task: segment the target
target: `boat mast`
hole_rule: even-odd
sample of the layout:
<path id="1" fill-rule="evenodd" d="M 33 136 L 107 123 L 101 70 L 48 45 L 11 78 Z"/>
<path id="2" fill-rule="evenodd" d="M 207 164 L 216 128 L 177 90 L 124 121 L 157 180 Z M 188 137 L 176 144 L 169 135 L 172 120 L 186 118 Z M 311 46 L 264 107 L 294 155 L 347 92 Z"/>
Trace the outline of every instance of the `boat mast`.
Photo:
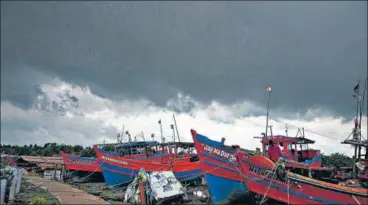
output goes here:
<path id="1" fill-rule="evenodd" d="M 119 143 L 122 143 L 124 135 L 125 125 L 123 125 L 122 130 L 122 132 L 120 136 Z"/>
<path id="2" fill-rule="evenodd" d="M 365 94 L 366 94 L 367 84 L 368 77 L 366 77 L 364 89 L 362 98 L 360 104 L 360 114 L 359 125 L 360 137 L 360 141 L 367 140 L 368 140 L 368 139 L 364 139 L 361 133 L 361 125 L 362 117 L 364 110 Z M 365 157 L 367 161 L 368 155 L 368 147 L 366 147 L 366 152 Z M 359 146 L 359 160 L 361 157 L 361 146 Z"/>
<path id="3" fill-rule="evenodd" d="M 173 115 L 173 118 L 175 126 L 178 139 L 179 143 L 180 141 L 180 139 L 177 125 L 174 113 Z"/>
<path id="4" fill-rule="evenodd" d="M 360 128 L 358 121 L 359 116 L 360 100 L 360 96 L 359 87 L 360 81 L 359 79 L 357 87 L 358 86 L 356 101 L 356 116 L 354 125 L 354 129 L 353 138 L 355 141 L 359 141 L 360 139 L 360 131 L 359 126 Z M 357 156 L 358 146 L 356 145 L 354 145 L 354 155 L 353 174 L 354 178 L 357 174 L 356 165 L 355 165 L 357 162 Z"/>
<path id="5" fill-rule="evenodd" d="M 273 136 L 272 127 L 274 126 L 270 125 L 269 126 L 271 137 L 272 139 Z"/>
<path id="6" fill-rule="evenodd" d="M 162 124 L 161 119 L 157 122 L 161 125 L 160 126 L 161 140 L 161 143 L 164 143 L 163 132 L 162 128 Z"/>
<path id="7" fill-rule="evenodd" d="M 285 131 L 287 138 L 288 136 L 288 126 L 289 125 L 285 124 Z"/>
<path id="8" fill-rule="evenodd" d="M 356 116 L 354 122 L 354 127 L 352 132 L 347 138 L 347 139 L 340 143 L 345 144 L 349 144 L 354 146 L 354 151 L 353 162 L 354 160 L 353 169 L 353 176 L 355 177 L 357 176 L 356 163 L 361 160 L 361 147 L 365 147 L 366 151 L 365 156 L 366 161 L 368 158 L 368 140 L 364 139 L 361 132 L 361 125 L 363 110 L 364 100 L 366 92 L 367 86 L 367 79 L 366 77 L 364 89 L 363 96 L 360 96 L 359 88 L 360 86 L 360 79 L 358 83 L 354 88 L 354 93 L 355 91 L 354 97 L 356 97 L 357 105 Z M 352 135 L 354 139 L 349 139 Z"/>
<path id="9" fill-rule="evenodd" d="M 268 128 L 269 112 L 270 104 L 271 90 L 272 88 L 270 84 L 267 88 L 268 94 L 268 99 L 267 108 L 266 123 L 265 138 L 269 137 L 267 136 Z"/>
<path id="10" fill-rule="evenodd" d="M 145 139 L 143 131 L 141 131 L 142 137 L 145 142 Z"/>
<path id="11" fill-rule="evenodd" d="M 269 128 L 268 124 L 269 114 L 270 103 L 271 91 L 272 88 L 270 84 L 267 88 L 268 94 L 267 112 L 266 117 L 266 129 L 264 134 L 263 137 L 265 139 L 267 138 L 268 126 Z M 266 154 L 266 148 L 265 143 L 262 143 L 263 154 Z"/>
<path id="12" fill-rule="evenodd" d="M 152 141 L 154 141 L 154 136 L 155 136 L 153 132 L 151 135 Z"/>
<path id="13" fill-rule="evenodd" d="M 129 142 L 133 141 L 131 140 L 131 136 L 128 130 L 126 131 L 125 132 L 125 133 L 128 137 L 128 142 Z"/>
<path id="14" fill-rule="evenodd" d="M 174 125 L 171 124 L 170 127 L 172 129 L 173 135 L 173 142 L 175 142 L 175 134 Z"/>

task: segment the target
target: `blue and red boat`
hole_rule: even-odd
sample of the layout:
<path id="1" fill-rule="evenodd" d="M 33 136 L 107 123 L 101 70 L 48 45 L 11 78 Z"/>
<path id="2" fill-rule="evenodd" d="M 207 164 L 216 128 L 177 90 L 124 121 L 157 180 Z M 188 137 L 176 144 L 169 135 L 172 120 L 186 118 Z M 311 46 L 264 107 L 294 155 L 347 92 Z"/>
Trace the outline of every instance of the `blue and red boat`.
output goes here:
<path id="1" fill-rule="evenodd" d="M 115 189 L 125 185 L 132 181 L 142 167 L 146 172 L 157 171 L 173 171 L 177 179 L 181 181 L 192 181 L 201 178 L 201 171 L 200 166 L 195 154 L 193 153 L 195 144 L 191 143 L 177 142 L 179 143 L 163 143 L 145 147 L 145 156 L 141 158 L 129 158 L 121 156 L 115 152 L 107 151 L 97 145 L 94 145 L 95 151 L 101 165 L 101 168 L 107 184 L 111 189 Z M 190 152 L 181 153 L 179 148 L 182 148 L 182 151 L 186 150 Z M 147 151 L 151 149 L 151 153 Z"/>
<path id="2" fill-rule="evenodd" d="M 277 136 L 261 137 L 262 148 L 264 153 L 267 153 L 267 146 L 271 140 L 276 144 L 280 146 L 282 150 L 282 155 L 280 156 L 284 159 L 286 167 L 291 169 L 295 173 L 307 176 L 312 174 L 316 177 L 326 177 L 331 175 L 334 170 L 328 167 L 322 167 L 322 155 L 320 150 L 314 149 L 309 146 L 316 142 L 303 136 L 299 137 L 291 137 L 280 135 L 275 135 Z"/>
<path id="3" fill-rule="evenodd" d="M 351 187 L 335 184 L 289 172 L 279 163 L 276 164 L 265 156 L 251 156 L 241 150 L 237 150 L 237 159 L 241 169 L 242 175 L 246 182 L 250 191 L 256 195 L 255 199 L 261 199 L 261 203 L 265 198 L 270 198 L 283 203 L 292 204 L 360 204 L 367 204 L 368 200 L 368 195 L 366 187 Z"/>
<path id="4" fill-rule="evenodd" d="M 192 135 L 199 157 L 204 175 L 211 197 L 212 203 L 219 204 L 228 203 L 242 196 L 247 193 L 246 183 L 241 175 L 237 161 L 235 160 L 236 150 L 241 148 L 238 146 L 228 146 L 224 145 L 224 138 L 221 142 L 212 140 L 198 133 L 194 130 L 191 130 Z M 321 167 L 321 154 L 319 150 L 311 149 L 309 148 L 308 144 L 313 144 L 313 141 L 304 137 L 289 137 L 279 135 L 275 136 L 270 136 L 267 138 L 263 137 L 261 141 L 264 150 L 262 151 L 267 152 L 266 148 L 271 138 L 276 143 L 283 147 L 282 156 L 286 158 L 286 167 L 297 173 L 307 176 L 313 174 L 316 178 L 321 177 L 326 177 L 331 175 L 333 169 L 325 167 Z M 254 155 L 255 152 L 250 150 L 240 149 L 249 155 Z"/>
<path id="5" fill-rule="evenodd" d="M 211 198 L 212 204 L 220 204 L 229 203 L 238 199 L 248 192 L 246 182 L 243 177 L 240 176 L 240 171 L 236 159 L 235 151 L 238 146 L 234 146 L 232 147 L 224 145 L 224 137 L 221 142 L 212 140 L 198 133 L 194 130 L 191 130 L 192 137 L 197 151 L 203 173 Z M 245 150 L 244 151 L 252 153 L 251 151 Z"/>
<path id="6" fill-rule="evenodd" d="M 98 179 L 102 177 L 102 172 L 99 159 L 98 158 L 90 157 L 82 157 L 78 155 L 74 154 L 64 153 L 62 150 L 60 153 L 62 157 L 67 169 L 77 171 L 72 174 L 82 176 L 84 175 L 89 176 L 93 176 L 90 178 L 96 178 L 95 175 L 96 175 Z M 106 144 L 103 146 L 109 146 L 116 151 L 120 151 L 119 154 L 120 156 L 124 156 L 124 158 L 132 158 L 140 160 L 144 160 L 147 158 L 145 153 L 139 152 L 146 147 L 153 144 L 159 144 L 155 141 L 142 141 L 140 142 L 128 142 L 113 144 Z M 101 173 L 101 177 L 100 176 Z"/>

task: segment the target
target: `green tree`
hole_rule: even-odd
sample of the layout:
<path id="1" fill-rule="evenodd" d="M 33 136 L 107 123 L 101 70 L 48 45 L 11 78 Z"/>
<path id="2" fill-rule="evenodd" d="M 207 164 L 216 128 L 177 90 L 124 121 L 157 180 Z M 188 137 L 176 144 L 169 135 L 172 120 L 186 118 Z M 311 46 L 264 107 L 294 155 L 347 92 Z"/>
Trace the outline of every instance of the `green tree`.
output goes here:
<path id="1" fill-rule="evenodd" d="M 73 151 L 75 154 L 79 154 L 82 149 L 83 151 L 83 147 L 80 145 L 76 145 L 73 147 Z"/>
<path id="2" fill-rule="evenodd" d="M 350 157 L 343 154 L 338 153 L 334 153 L 330 155 L 323 155 L 322 160 L 322 165 L 326 167 L 349 167 L 353 166 L 353 159 Z"/>

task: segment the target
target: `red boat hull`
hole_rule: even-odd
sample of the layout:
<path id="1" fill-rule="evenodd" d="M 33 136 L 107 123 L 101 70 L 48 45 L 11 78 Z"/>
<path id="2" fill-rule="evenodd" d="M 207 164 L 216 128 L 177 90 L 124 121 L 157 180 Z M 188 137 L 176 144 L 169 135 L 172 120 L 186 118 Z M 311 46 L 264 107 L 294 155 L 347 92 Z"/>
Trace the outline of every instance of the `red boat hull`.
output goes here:
<path id="1" fill-rule="evenodd" d="M 275 171 L 276 165 L 269 159 L 263 156 L 250 156 L 245 154 L 244 152 L 238 151 L 237 154 L 237 159 L 241 169 L 243 177 L 245 178 L 250 191 L 263 196 L 265 195 L 270 198 L 289 204 L 368 204 L 368 196 L 367 189 L 346 187 L 321 181 L 295 174 L 288 172 L 287 174 L 288 178 L 282 179 L 278 177 Z"/>
<path id="2" fill-rule="evenodd" d="M 77 155 L 64 153 L 62 150 L 60 153 L 62 157 L 67 169 L 72 170 L 82 171 L 93 172 L 102 172 L 100 168 L 100 164 L 97 158 L 81 157 Z"/>

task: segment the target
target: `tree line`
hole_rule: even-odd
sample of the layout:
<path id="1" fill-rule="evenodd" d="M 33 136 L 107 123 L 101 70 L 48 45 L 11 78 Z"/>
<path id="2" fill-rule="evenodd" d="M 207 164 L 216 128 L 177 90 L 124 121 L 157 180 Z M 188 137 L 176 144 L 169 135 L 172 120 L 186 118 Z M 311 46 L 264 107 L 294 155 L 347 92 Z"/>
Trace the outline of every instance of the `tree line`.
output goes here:
<path id="1" fill-rule="evenodd" d="M 84 147 L 80 145 L 69 145 L 53 143 L 47 143 L 42 146 L 35 144 L 26 145 L 22 146 L 14 145 L 0 145 L 0 152 L 3 154 L 19 155 L 34 156 L 52 156 L 59 155 L 61 150 L 66 153 L 70 153 L 79 155 L 85 157 L 96 157 L 96 155 L 93 147 Z M 351 167 L 353 164 L 353 159 L 346 155 L 338 153 L 334 153 L 330 155 L 322 155 L 322 165 L 326 167 Z M 108 150 L 113 150 L 112 147 L 104 147 Z"/>
<path id="2" fill-rule="evenodd" d="M 0 152 L 3 154 L 19 155 L 34 156 L 52 156 L 59 155 L 61 150 L 62 151 L 66 153 L 77 154 L 84 157 L 96 157 L 95 152 L 93 147 L 84 147 L 80 145 L 69 145 L 53 143 L 47 143 L 42 146 L 36 145 L 38 144 L 33 144 L 21 146 L 15 145 L 1 145 L 0 143 Z"/>

